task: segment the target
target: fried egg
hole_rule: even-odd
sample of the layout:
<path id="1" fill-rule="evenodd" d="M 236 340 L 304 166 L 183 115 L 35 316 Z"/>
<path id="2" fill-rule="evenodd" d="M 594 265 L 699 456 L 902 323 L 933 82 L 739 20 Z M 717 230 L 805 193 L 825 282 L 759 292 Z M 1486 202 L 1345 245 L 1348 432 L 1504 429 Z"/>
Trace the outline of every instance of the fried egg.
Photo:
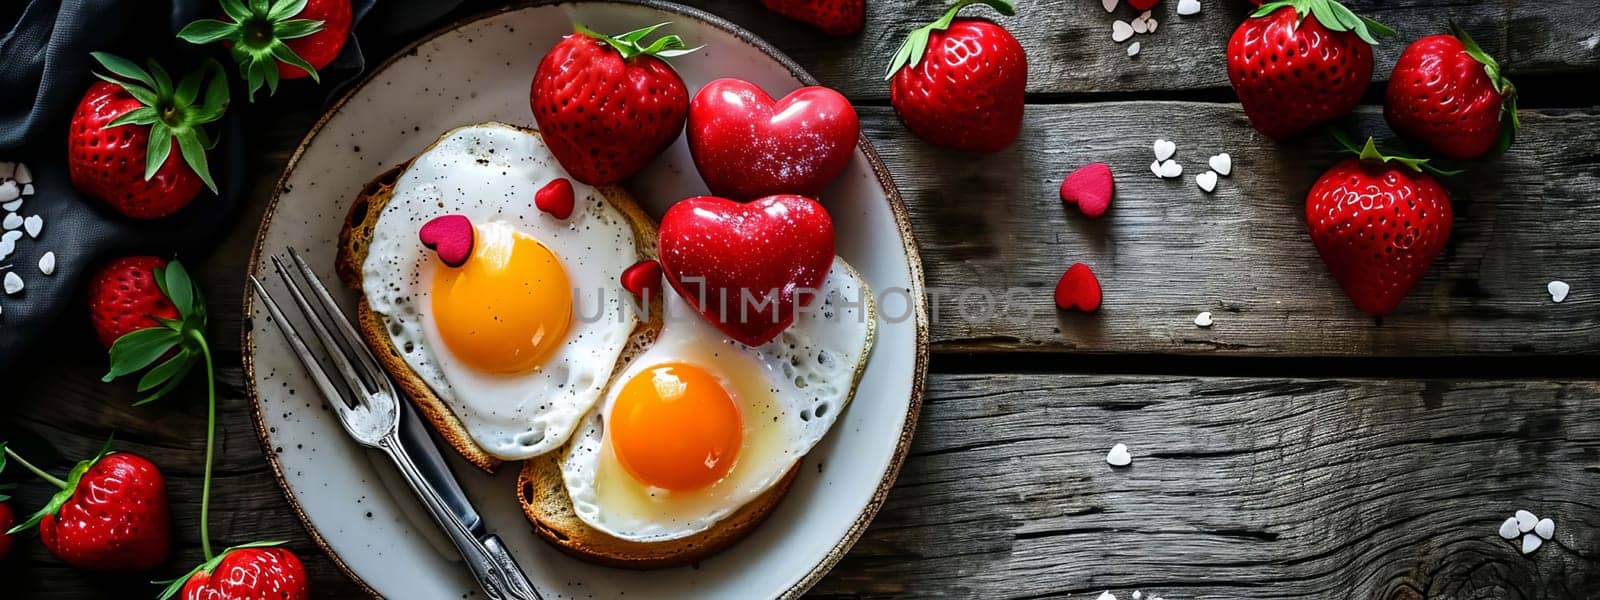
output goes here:
<path id="1" fill-rule="evenodd" d="M 667 287 L 663 325 L 653 345 L 636 356 L 614 379 L 600 405 L 585 418 L 561 462 L 564 483 L 580 520 L 614 537 L 639 542 L 671 541 L 705 531 L 775 485 L 828 431 L 850 399 L 872 344 L 876 316 L 871 293 L 859 274 L 837 257 L 812 307 L 799 312 L 795 323 L 777 338 L 759 347 L 747 347 L 724 336 Z"/>
<path id="2" fill-rule="evenodd" d="M 524 459 L 560 447 L 598 400 L 638 322 L 637 312 L 614 291 L 620 273 L 639 259 L 638 241 L 628 219 L 595 188 L 572 180 L 576 208 L 568 219 L 558 219 L 534 207 L 535 192 L 555 178 L 568 178 L 537 133 L 493 122 L 449 131 L 415 159 L 398 178 L 375 226 L 362 273 L 364 295 L 405 362 L 454 413 L 475 444 L 504 461 Z M 475 230 L 473 251 L 462 267 L 448 267 L 418 239 L 420 226 L 447 213 L 467 216 Z"/>

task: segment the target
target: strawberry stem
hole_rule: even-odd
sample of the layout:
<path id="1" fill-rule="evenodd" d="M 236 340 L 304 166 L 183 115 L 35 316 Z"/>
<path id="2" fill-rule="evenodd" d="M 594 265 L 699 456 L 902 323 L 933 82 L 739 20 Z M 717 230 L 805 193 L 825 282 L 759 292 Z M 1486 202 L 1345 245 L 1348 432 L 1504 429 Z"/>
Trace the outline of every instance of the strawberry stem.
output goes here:
<path id="1" fill-rule="evenodd" d="M 4 449 L 4 453 L 12 459 L 21 464 L 23 467 L 42 479 L 54 485 L 60 489 L 66 489 L 67 482 L 46 472 L 32 464 L 7 446 Z"/>
<path id="2" fill-rule="evenodd" d="M 1376 36 L 1394 37 L 1397 32 L 1381 23 L 1367 17 L 1358 15 L 1336 0 L 1280 0 L 1263 4 L 1252 16 L 1252 18 L 1267 16 L 1284 7 L 1292 7 L 1302 22 L 1307 16 L 1315 17 L 1318 23 L 1330 31 L 1339 32 L 1351 32 L 1370 45 L 1379 46 Z"/>
<path id="3" fill-rule="evenodd" d="M 602 41 L 619 52 L 624 60 L 640 56 L 651 56 L 661 58 L 673 58 L 689 54 L 704 48 L 704 44 L 690 49 L 679 35 L 671 34 L 662 36 L 647 45 L 643 44 L 643 39 L 671 22 L 664 22 L 614 36 L 610 36 L 593 31 L 579 23 L 573 23 L 576 33 Z"/>
<path id="4" fill-rule="evenodd" d="M 200 520 L 200 534 L 204 556 L 208 562 L 214 557 L 209 532 L 209 515 L 216 432 L 216 401 L 214 368 L 212 356 L 202 331 L 192 328 L 187 333 L 200 349 L 205 360 L 207 380 L 208 401 L 207 410 L 207 431 Z"/>

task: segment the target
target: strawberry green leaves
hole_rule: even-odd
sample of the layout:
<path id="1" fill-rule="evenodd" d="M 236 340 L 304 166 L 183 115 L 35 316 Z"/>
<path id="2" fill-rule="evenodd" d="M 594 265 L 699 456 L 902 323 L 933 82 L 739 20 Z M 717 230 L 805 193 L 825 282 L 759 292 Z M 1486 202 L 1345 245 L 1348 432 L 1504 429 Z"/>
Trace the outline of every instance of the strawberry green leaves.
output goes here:
<path id="1" fill-rule="evenodd" d="M 619 52 L 624 60 L 640 56 L 654 56 L 660 58 L 673 58 L 690 54 L 699 50 L 705 46 L 689 48 L 681 37 L 674 34 L 664 35 L 647 45 L 642 44 L 644 38 L 670 23 L 665 22 L 612 36 L 596 33 L 580 24 L 574 24 L 577 33 L 602 41 Z"/>
<path id="2" fill-rule="evenodd" d="M 123 335 L 112 344 L 110 351 L 110 369 L 102 380 L 108 382 L 120 377 L 148 369 L 138 382 L 137 390 L 145 396 L 135 404 L 142 405 L 158 399 L 174 390 L 203 357 L 210 361 L 204 336 L 208 320 L 203 296 L 181 263 L 172 260 L 166 267 L 154 270 L 155 281 L 162 292 L 178 310 L 180 318 L 175 320 L 156 317 L 161 326 L 137 330 Z"/>
<path id="3" fill-rule="evenodd" d="M 1398 163 L 1418 172 L 1428 172 L 1436 175 L 1447 176 L 1457 175 L 1463 172 L 1458 170 L 1446 170 L 1431 165 L 1429 159 L 1410 157 L 1379 148 L 1373 138 L 1369 136 L 1363 146 L 1358 147 L 1342 130 L 1332 129 L 1331 133 L 1333 138 L 1347 151 L 1356 155 L 1361 160 L 1382 163 Z"/>
<path id="4" fill-rule="evenodd" d="M 1496 152 L 1504 152 L 1513 144 L 1520 128 L 1520 118 L 1517 110 L 1518 96 L 1517 89 L 1505 76 L 1499 63 L 1490 55 L 1457 23 L 1452 20 L 1451 25 L 1452 34 L 1460 40 L 1468 54 L 1483 65 L 1486 73 L 1495 89 L 1502 97 L 1501 118 L 1502 127 L 1500 139 L 1496 147 Z"/>
<path id="5" fill-rule="evenodd" d="M 91 54 L 110 75 L 95 73 L 96 77 L 119 86 L 143 105 L 106 124 L 108 128 L 126 125 L 149 127 L 144 177 L 148 182 L 167 161 L 175 144 L 184 161 L 213 193 L 218 189 L 209 171 L 207 152 L 215 144 L 202 126 L 219 120 L 225 112 L 229 99 L 228 83 L 220 65 L 211 60 L 175 84 L 167 72 L 155 61 L 146 61 L 147 68 L 142 68 L 133 62 L 110 54 L 96 52 Z"/>
<path id="6" fill-rule="evenodd" d="M 308 0 L 250 0 L 247 5 L 243 0 L 221 0 L 222 7 L 229 20 L 201 19 L 188 24 L 178 34 L 179 38 L 194 44 L 201 45 L 222 41 L 227 43 L 247 82 L 248 98 L 252 101 L 256 92 L 265 84 L 270 94 L 275 94 L 280 78 L 276 63 L 281 62 L 304 70 L 315 81 L 320 81 L 314 67 L 283 42 L 287 40 L 306 37 L 323 30 L 324 22 L 314 20 L 293 18 L 304 10 Z"/>
<path id="7" fill-rule="evenodd" d="M 101 449 L 94 457 L 77 463 L 64 481 L 49 474 L 31 464 L 1 444 L 5 454 L 10 456 L 27 469 L 58 488 L 57 492 L 46 505 L 37 511 L 27 519 L 4 533 L 8 535 L 13 535 L 36 527 L 45 516 L 54 515 L 72 498 L 84 474 L 103 457 L 110 453 L 112 440 L 108 439 Z"/>
<path id="8" fill-rule="evenodd" d="M 5 483 L 7 484 L 0 484 L 0 502 L 4 502 L 10 500 L 10 496 L 6 492 L 14 488 L 15 484 Z M 0 473 L 3 473 L 7 462 L 7 456 L 5 452 L 6 448 L 6 442 L 0 440 Z M 4 535 L 2 532 L 0 535 Z"/>
<path id="9" fill-rule="evenodd" d="M 280 546 L 286 542 L 280 541 L 263 541 L 244 544 L 231 547 L 201 563 L 182 576 L 171 580 L 156 581 L 151 583 L 167 585 L 158 596 L 158 600 L 166 600 L 176 595 L 191 578 L 200 573 L 212 573 L 224 558 L 229 554 L 237 550 Z"/>
<path id="10" fill-rule="evenodd" d="M 897 51 L 884 77 L 885 80 L 891 79 L 902 67 L 914 67 L 922 61 L 932 32 L 948 29 L 959 11 L 969 5 L 979 3 L 987 5 L 1004 16 L 1015 16 L 1015 8 L 1010 0 L 962 0 L 946 11 L 941 18 L 927 25 L 912 31 Z"/>
<path id="11" fill-rule="evenodd" d="M 1380 45 L 1375 36 L 1393 37 L 1397 34 L 1394 30 L 1372 19 L 1358 15 L 1336 0 L 1280 0 L 1263 4 L 1251 17 L 1264 17 L 1284 7 L 1293 7 L 1302 20 L 1308 15 L 1314 16 L 1323 27 L 1331 31 L 1340 32 L 1353 32 L 1362 40 L 1373 46 Z"/>

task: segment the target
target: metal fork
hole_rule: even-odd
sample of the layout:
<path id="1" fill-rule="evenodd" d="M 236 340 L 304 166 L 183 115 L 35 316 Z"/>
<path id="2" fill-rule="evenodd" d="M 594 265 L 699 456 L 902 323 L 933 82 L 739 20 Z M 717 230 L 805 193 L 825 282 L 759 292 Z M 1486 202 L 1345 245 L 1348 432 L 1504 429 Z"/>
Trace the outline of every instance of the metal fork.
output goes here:
<path id="1" fill-rule="evenodd" d="M 361 444 L 381 451 L 393 461 L 415 494 L 452 541 L 488 598 L 495 600 L 543 600 L 494 534 L 488 532 L 424 431 L 419 434 L 402 427 L 402 415 L 408 414 L 411 422 L 417 418 L 412 409 L 401 400 L 389 378 L 308 264 L 291 247 L 288 252 L 294 268 L 290 270 L 276 254 L 270 260 L 327 356 L 326 362 L 320 361 L 259 280 L 252 275 L 249 279 L 277 326 L 351 437 Z M 426 469 L 419 465 L 412 452 L 422 455 Z"/>

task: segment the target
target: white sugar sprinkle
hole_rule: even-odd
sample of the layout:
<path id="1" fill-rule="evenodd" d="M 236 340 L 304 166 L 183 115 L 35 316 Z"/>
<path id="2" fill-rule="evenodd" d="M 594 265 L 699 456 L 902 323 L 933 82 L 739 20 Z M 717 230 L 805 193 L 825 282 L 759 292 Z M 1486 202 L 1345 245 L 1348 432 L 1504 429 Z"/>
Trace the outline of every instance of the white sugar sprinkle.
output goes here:
<path id="1" fill-rule="evenodd" d="M 1518 526 L 1517 518 L 1511 517 L 1504 520 L 1498 530 L 1498 535 L 1504 539 L 1509 540 L 1517 538 L 1520 533 Z"/>
<path id="2" fill-rule="evenodd" d="M 1213 324 L 1213 317 L 1211 312 L 1207 311 L 1208 312 L 1201 312 L 1194 320 L 1195 325 L 1202 328 L 1210 328 Z"/>
<path id="3" fill-rule="evenodd" d="M 1535 551 L 1541 547 L 1543 543 L 1543 539 L 1534 534 L 1530 533 L 1523 536 L 1521 546 L 1521 552 L 1526 555 Z"/>
<path id="4" fill-rule="evenodd" d="M 1538 519 L 1534 514 L 1526 510 L 1517 510 L 1515 513 L 1515 518 L 1518 524 L 1519 531 L 1525 533 L 1531 531 L 1535 526 Z"/>
<path id="5" fill-rule="evenodd" d="M 1204 191 L 1211 194 L 1215 189 L 1219 177 L 1215 171 L 1207 171 L 1207 172 L 1196 175 L 1195 180 L 1198 186 Z"/>
<path id="6" fill-rule="evenodd" d="M 1148 33 L 1155 33 L 1157 29 L 1158 23 L 1157 19 L 1149 19 L 1147 27 Z"/>
<path id="7" fill-rule="evenodd" d="M 1141 591 L 1135 590 L 1132 594 L 1133 600 L 1140 600 L 1142 596 Z"/>
<path id="8" fill-rule="evenodd" d="M 18 184 L 13 181 L 7 180 L 0 183 L 0 202 L 10 202 L 15 200 L 21 196 L 21 189 Z"/>
<path id="9" fill-rule="evenodd" d="M 1112 38 L 1114 42 L 1120 43 L 1132 37 L 1134 33 L 1131 25 L 1124 21 L 1119 20 L 1112 23 Z"/>
<path id="10" fill-rule="evenodd" d="M 1116 596 L 1109 591 L 1105 591 L 1095 600 L 1117 600 Z"/>
<path id="11" fill-rule="evenodd" d="M 42 274 L 49 276 L 53 275 L 56 265 L 56 257 L 53 251 L 48 251 L 40 257 L 38 266 Z"/>
<path id="12" fill-rule="evenodd" d="M 37 239 L 44 224 L 43 218 L 39 215 L 31 215 L 24 220 L 24 228 L 30 237 Z"/>
<path id="13" fill-rule="evenodd" d="M 6 231 L 2 234 L 0 234 L 0 240 L 13 241 L 20 239 L 24 234 L 23 232 L 15 230 L 10 231 Z"/>
<path id="14" fill-rule="evenodd" d="M 24 283 L 21 277 L 14 272 L 7 272 L 4 279 L 4 290 L 6 294 L 11 295 L 18 293 L 24 289 Z"/>
<path id="15" fill-rule="evenodd" d="M 1534 529 L 1534 533 L 1540 537 L 1547 540 L 1552 538 L 1555 530 L 1555 525 L 1552 519 L 1548 518 L 1544 518 L 1537 522 Z"/>
<path id="16" fill-rule="evenodd" d="M 1118 0 L 1101 0 L 1102 5 L 1105 11 L 1109 13 L 1114 11 L 1118 4 Z"/>
<path id="17" fill-rule="evenodd" d="M 1200 0 L 1180 0 L 1177 9 L 1177 13 L 1181 16 L 1191 16 L 1200 13 L 1202 8 Z"/>
<path id="18" fill-rule="evenodd" d="M 35 189 L 33 184 L 29 183 L 24 185 L 23 186 L 21 193 L 23 197 L 34 195 L 35 193 Z"/>
<path id="19" fill-rule="evenodd" d="M 1153 14 L 1153 10 L 1146 10 L 1139 15 L 1138 19 L 1147 21 L 1151 18 Z"/>
<path id="20" fill-rule="evenodd" d="M 1568 295 L 1570 288 L 1569 284 L 1563 281 L 1556 280 L 1548 283 L 1547 288 L 1553 302 L 1560 303 L 1564 301 Z"/>
<path id="21" fill-rule="evenodd" d="M 1141 48 L 1141 43 L 1135 40 L 1127 49 L 1127 55 L 1130 57 L 1134 57 L 1140 52 Z"/>
<path id="22" fill-rule="evenodd" d="M 0 208 L 7 212 L 17 212 L 24 204 L 24 199 L 18 199 L 0 205 Z"/>
<path id="23" fill-rule="evenodd" d="M 15 243 L 14 239 L 0 238 L 0 260 L 3 260 L 11 255 L 15 250 Z"/>
<path id="24" fill-rule="evenodd" d="M 1131 24 L 1131 28 L 1135 33 L 1140 34 L 1148 33 L 1148 20 L 1143 18 L 1139 19 L 1135 19 Z"/>
<path id="25" fill-rule="evenodd" d="M 1121 443 L 1117 443 L 1111 448 L 1106 457 L 1106 462 L 1112 466 L 1119 467 L 1131 464 L 1131 456 L 1126 445 Z"/>
<path id="26" fill-rule="evenodd" d="M 1173 156 L 1176 150 L 1176 146 L 1174 142 L 1162 139 L 1156 139 L 1153 144 L 1153 151 L 1158 162 L 1165 161 Z"/>
<path id="27" fill-rule="evenodd" d="M 13 230 L 22 226 L 23 218 L 18 214 L 13 212 L 6 215 L 3 220 L 0 220 L 0 227 L 2 227 L 6 230 Z"/>
<path id="28" fill-rule="evenodd" d="M 1231 155 L 1227 153 L 1222 153 L 1208 158 L 1208 165 L 1221 176 L 1230 176 L 1232 164 L 1231 159 Z"/>

